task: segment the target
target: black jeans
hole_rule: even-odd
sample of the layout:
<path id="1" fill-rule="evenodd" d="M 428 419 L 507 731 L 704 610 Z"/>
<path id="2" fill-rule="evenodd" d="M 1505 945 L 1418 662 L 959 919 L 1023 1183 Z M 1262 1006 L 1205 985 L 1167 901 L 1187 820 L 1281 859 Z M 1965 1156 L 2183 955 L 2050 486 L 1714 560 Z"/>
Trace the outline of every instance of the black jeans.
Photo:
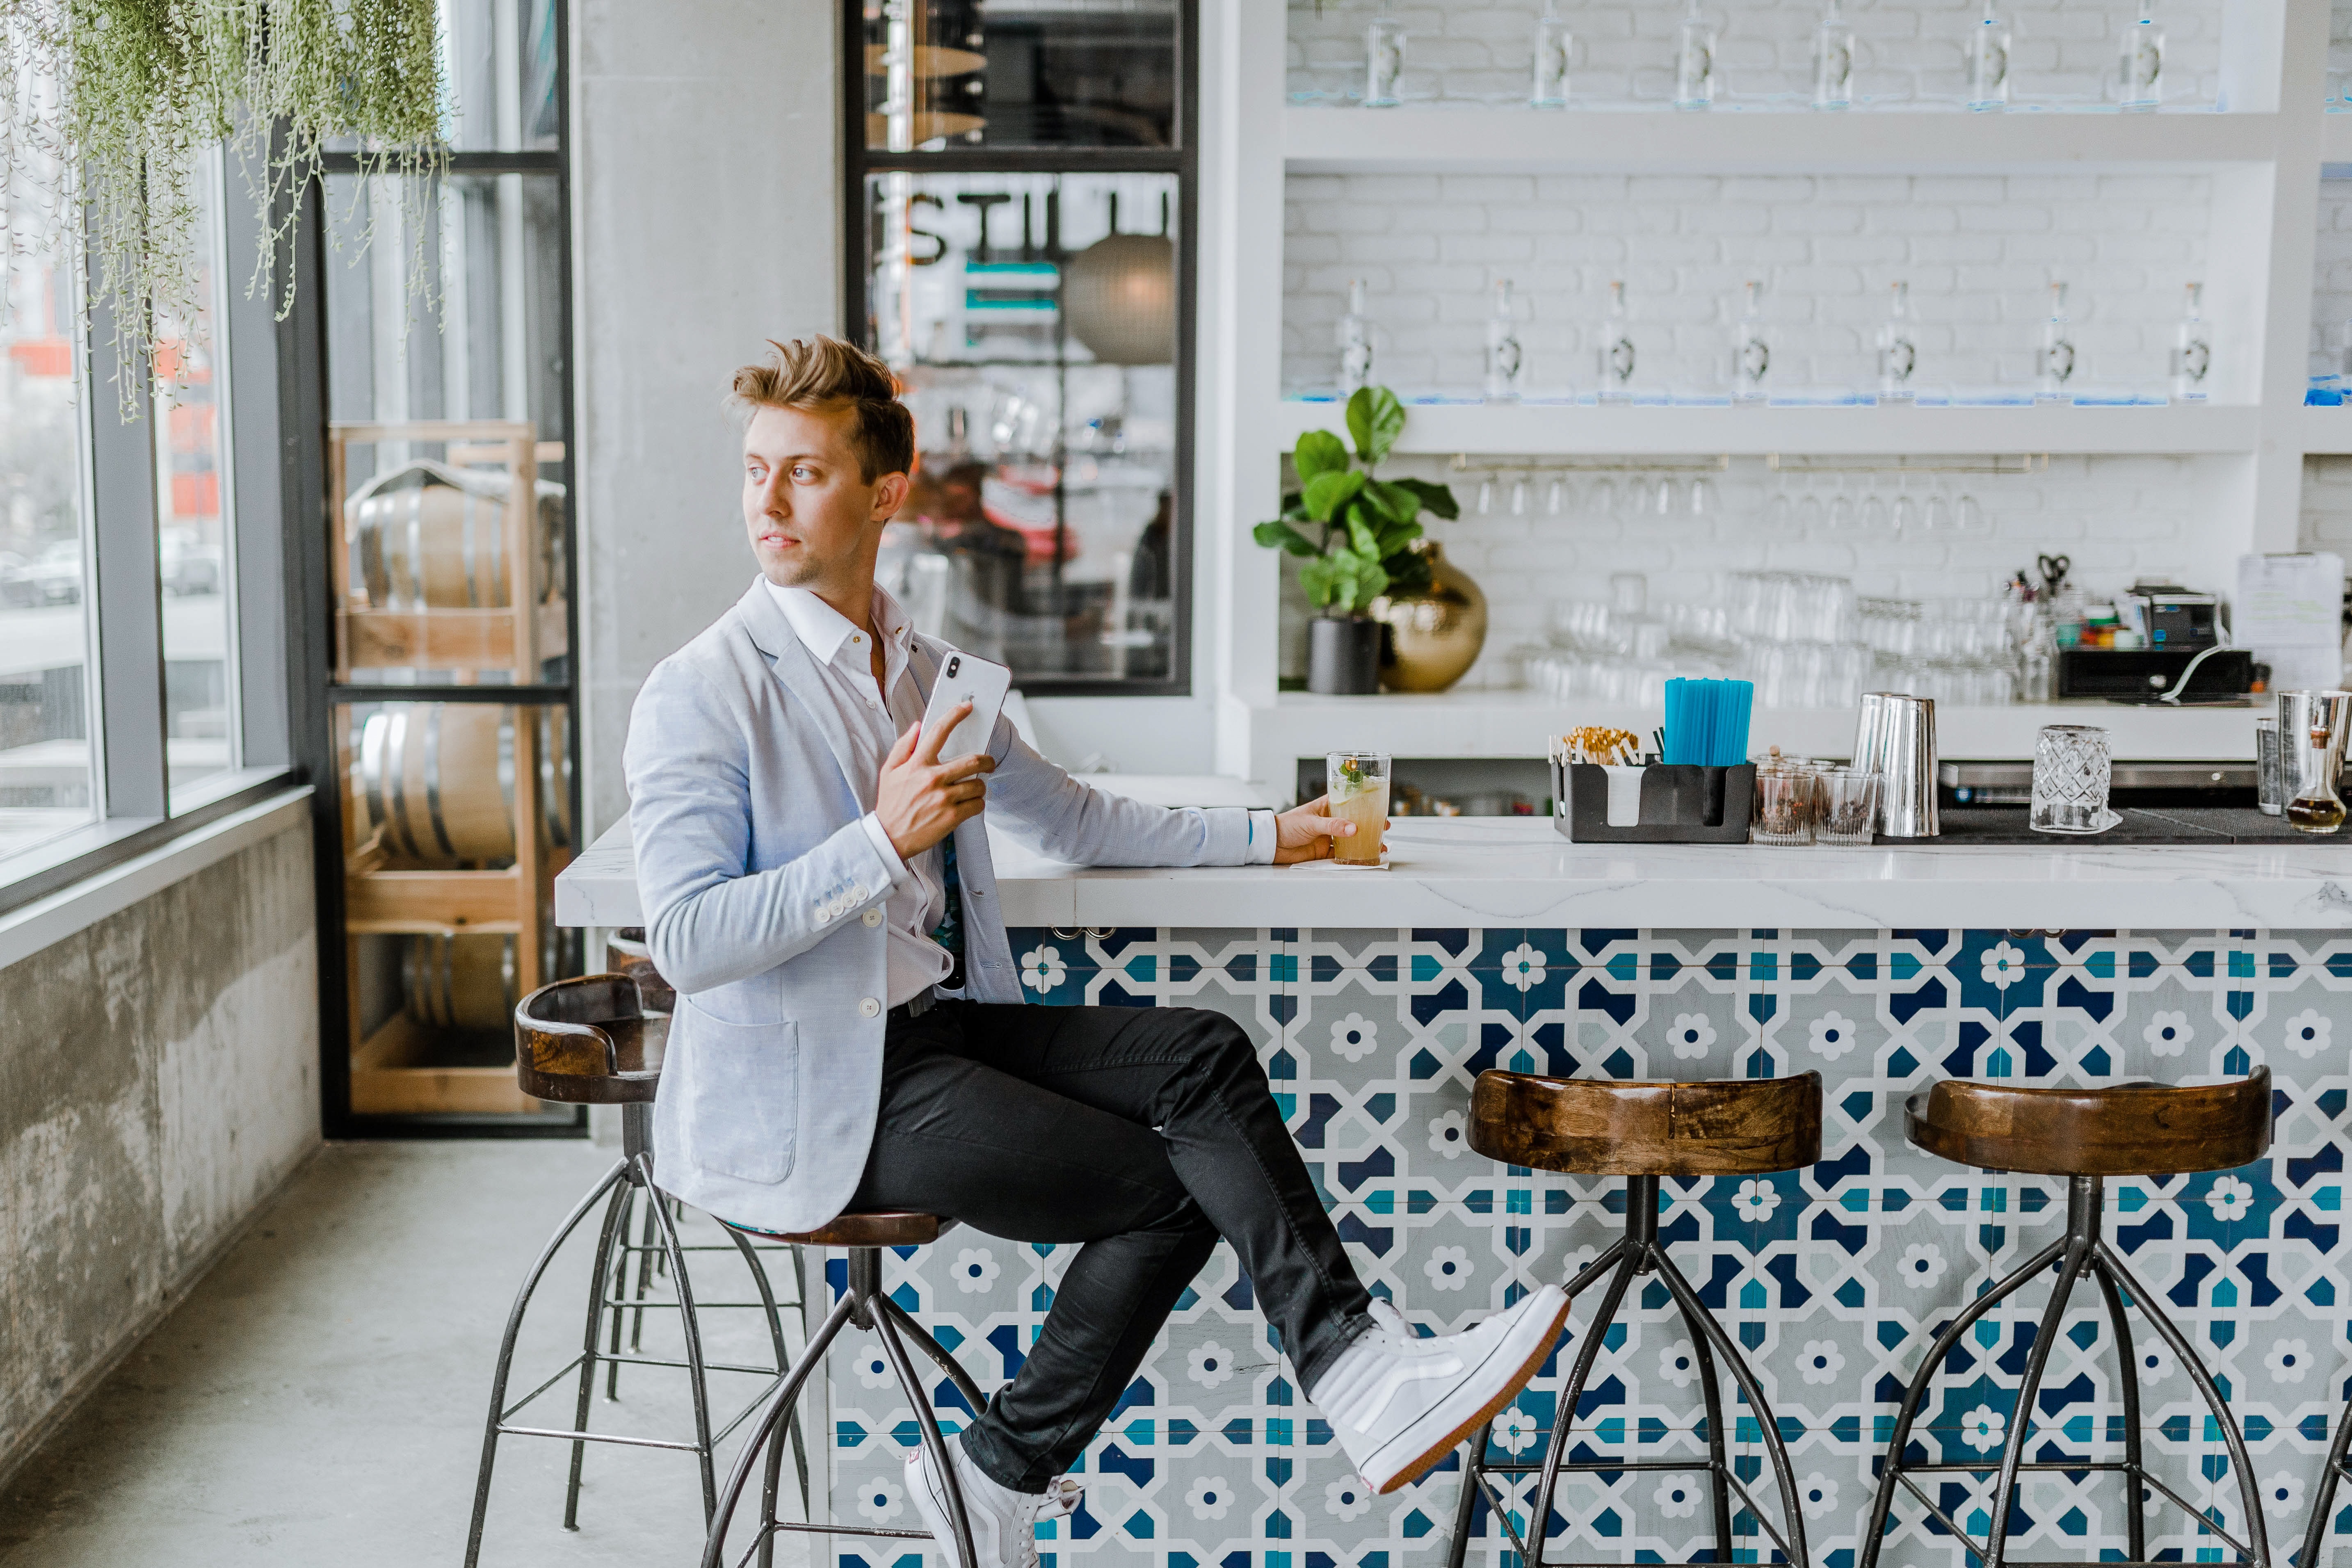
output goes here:
<path id="1" fill-rule="evenodd" d="M 1223 1015 L 1194 1009 L 1038 1006 L 944 1001 L 919 1018 L 889 1021 L 876 1138 L 852 1207 L 909 1209 L 949 1215 L 992 1236 L 1018 1242 L 1081 1243 L 1023 1366 L 966 1433 L 972 1460 L 1001 1485 L 1034 1493 L 1073 1462 L 1118 1401 L 1167 1315 L 1222 1237 L 1232 1244 L 1304 1387 L 1311 1386 L 1339 1352 L 1369 1326 L 1369 1300 L 1318 1197 L 1244 1031 Z"/>

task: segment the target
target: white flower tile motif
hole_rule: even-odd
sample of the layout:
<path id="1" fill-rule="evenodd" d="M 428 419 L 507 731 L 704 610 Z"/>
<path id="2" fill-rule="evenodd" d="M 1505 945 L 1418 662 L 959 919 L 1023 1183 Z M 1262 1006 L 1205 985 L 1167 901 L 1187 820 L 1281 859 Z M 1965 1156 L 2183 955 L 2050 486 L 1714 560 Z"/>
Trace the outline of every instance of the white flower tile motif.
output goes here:
<path id="1" fill-rule="evenodd" d="M 1904 1096 L 1949 1075 L 2044 1086 L 2233 1076 L 2267 1062 L 2279 1108 L 2272 1154 L 2237 1172 L 2108 1184 L 2105 1234 L 2221 1378 L 2243 1420 L 2277 1560 L 2295 1545 L 2352 1369 L 2352 1274 L 2340 1255 L 2351 1066 L 2335 1051 L 2334 1022 L 2352 1016 L 2352 938 L 2326 932 L 2073 932 L 2062 938 L 1969 931 L 1131 930 L 1088 934 L 1013 931 L 1026 995 L 1036 1002 L 1213 1007 L 1244 1025 L 1361 1277 L 1424 1331 L 1447 1332 L 1591 1262 L 1622 1228 L 1622 1181 L 1506 1168 L 1469 1148 L 1469 1086 L 1486 1068 L 1601 1079 L 1823 1076 L 1823 1160 L 1777 1178 L 1665 1183 L 1660 1227 L 1680 1266 L 1756 1368 L 1788 1438 L 1815 1563 L 1851 1568 L 1885 1419 L 1940 1324 L 2063 1226 L 2063 1183 L 1966 1170 L 1904 1141 Z M 1217 1250 L 1076 1468 L 1087 1502 L 1039 1546 L 1052 1568 L 1135 1561 L 1158 1568 L 1407 1568 L 1441 1560 L 1461 1485 L 1458 1461 L 1386 1498 L 1367 1495 L 1276 1345 L 1229 1249 Z M 1076 1247 L 1020 1245 L 964 1231 L 885 1265 L 886 1285 L 992 1391 L 1016 1371 Z M 1597 1455 L 1692 1458 L 1705 1453 L 1695 1349 L 1671 1302 L 1637 1288 L 1600 1350 L 1572 1439 Z M 1564 1475 L 1551 1521 L 1557 1556 L 1576 1561 L 1685 1561 L 1712 1545 L 1711 1502 L 1698 1475 Z M 1997 1454 L 2045 1289 L 2029 1284 L 1956 1347 L 1930 1392 L 1915 1440 L 1945 1461 Z M 833 1508 L 847 1522 L 895 1498 L 908 1527 L 899 1467 L 916 1429 L 887 1372 L 855 1337 L 835 1354 Z M 2150 1459 L 2161 1478 L 2237 1529 L 2241 1504 L 2183 1369 L 2136 1319 L 2133 1342 Z M 2094 1292 L 2077 1294 L 2052 1354 L 2033 1441 L 2119 1454 L 2120 1394 L 2105 1317 Z M 2122 1502 L 2114 1479 L 2042 1473 L 2023 1489 L 2011 1555 L 2089 1561 L 2124 1547 Z M 1592 1297 L 1585 1297 L 1554 1360 L 1497 1422 L 1493 1458 L 1540 1457 Z M 1967 1568 L 1967 1553 L 1905 1499 L 1884 1562 L 1895 1568 Z M 947 1568 L 929 1542 L 839 1540 L 833 1568 Z M 2149 1512 L 2149 1552 L 2193 1563 L 2214 1543 L 2175 1510 Z M 1473 1568 L 1506 1568 L 1508 1541 L 1479 1505 L 1468 1550 Z M 1748 1475 L 1763 1456 L 1742 1406 L 1728 1445 Z M 1743 1552 L 1760 1544 L 1743 1509 L 1734 1521 Z M 1989 1492 L 1953 1496 L 1966 1523 Z"/>

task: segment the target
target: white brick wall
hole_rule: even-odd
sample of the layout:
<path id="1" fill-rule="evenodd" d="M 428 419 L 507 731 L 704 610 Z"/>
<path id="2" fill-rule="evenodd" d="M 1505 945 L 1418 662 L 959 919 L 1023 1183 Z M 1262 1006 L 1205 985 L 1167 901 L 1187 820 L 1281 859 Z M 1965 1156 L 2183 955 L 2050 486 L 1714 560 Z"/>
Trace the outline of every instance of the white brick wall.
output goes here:
<path id="1" fill-rule="evenodd" d="M 1508 277 L 1517 285 L 1529 388 L 1593 387 L 1593 354 L 1612 279 L 1625 279 L 1642 365 L 1636 382 L 1654 389 L 1720 387 L 1743 279 L 1763 279 L 1779 385 L 1874 384 L 1874 342 L 1894 279 L 1908 279 L 1917 317 L 1922 384 L 2032 384 L 2050 280 L 2068 281 L 2080 384 L 2161 384 L 2185 282 L 2203 276 L 2210 184 L 2204 174 L 1906 176 L 1295 175 L 1286 182 L 1285 386 L 1329 386 L 1338 372 L 1334 332 L 1350 278 L 1368 279 L 1380 379 L 1403 391 L 1478 387 L 1493 281 Z"/>
<path id="2" fill-rule="evenodd" d="M 1287 83 L 1294 97 L 1325 100 L 1362 95 L 1365 26 L 1374 16 L 1391 16 L 1409 31 L 1407 59 L 1400 94 L 1406 101 L 1524 102 L 1530 88 L 1533 31 L 1543 0 L 1475 4 L 1361 0 L 1289 0 Z M 1857 98 L 1956 105 L 1965 92 L 1965 42 L 1982 5 L 1950 0 L 1847 2 L 1843 11 L 1858 37 L 1853 82 Z M 2137 13 L 2129 4 L 2066 5 L 2058 0 L 2000 0 L 2012 31 L 2012 102 L 2102 102 L 2116 65 L 2119 32 Z M 1560 1 L 1557 9 L 1576 34 L 1570 96 L 1583 101 L 1669 100 L 1676 26 L 1683 8 L 1668 0 L 1602 5 Z M 1718 103 L 1760 103 L 1809 91 L 1811 36 L 1822 8 L 1781 0 L 1703 0 L 1703 11 L 1718 26 Z M 2166 96 L 2168 102 L 2210 103 L 2218 92 L 2221 0 L 2160 0 L 2158 14 L 2167 36 Z M 2347 47 L 2338 51 L 2352 68 L 2352 30 L 2338 16 Z"/>
<path id="3" fill-rule="evenodd" d="M 2094 593 L 2126 588 L 2137 577 L 2172 577 L 2226 591 L 2227 584 L 2200 582 L 2193 537 L 2213 527 L 2238 459 L 2224 458 L 2057 458 L 2044 474 L 1912 476 L 1911 493 L 1972 494 L 1986 512 L 1983 535 L 1864 535 L 1769 529 L 1767 510 L 1775 493 L 1831 495 L 1841 478 L 1774 475 L 1759 459 L 1740 458 L 1715 479 L 1718 508 L 1712 518 L 1636 516 L 1626 504 L 1605 516 L 1574 501 L 1559 517 L 1544 512 L 1549 473 L 1536 458 L 1522 468 L 1501 466 L 1491 515 L 1475 514 L 1478 473 L 1454 474 L 1442 458 L 1401 458 L 1382 467 L 1389 477 L 1416 476 L 1452 483 L 1466 514 L 1456 523 L 1426 519 L 1431 533 L 1488 595 L 1491 618 L 1486 650 L 1465 687 L 1510 684 L 1507 656 L 1519 645 L 1542 641 L 1549 606 L 1557 601 L 1607 599 L 1612 572 L 1646 573 L 1652 605 L 1707 598 L 1720 572 L 1761 568 L 1816 572 L 1851 577 L 1864 595 L 1920 597 L 1989 596 L 2043 552 L 2071 556 L 2074 580 Z M 1284 675 L 1304 675 L 1304 604 L 1286 561 Z M 2352 460 L 2341 464 L 2332 525 L 2352 542 Z M 1874 489 L 1892 501 L 1897 476 L 1857 473 L 1841 479 L 1850 495 Z M 1528 514 L 1509 515 L 1510 480 L 1521 472 L 1532 476 Z M 1571 478 L 1570 497 L 1587 495 L 1593 474 Z M 1611 474 L 1623 497 L 1632 476 Z"/>
<path id="4" fill-rule="evenodd" d="M 2304 550 L 2331 550 L 2352 561 L 2352 458 L 2305 458 L 2299 545 Z"/>

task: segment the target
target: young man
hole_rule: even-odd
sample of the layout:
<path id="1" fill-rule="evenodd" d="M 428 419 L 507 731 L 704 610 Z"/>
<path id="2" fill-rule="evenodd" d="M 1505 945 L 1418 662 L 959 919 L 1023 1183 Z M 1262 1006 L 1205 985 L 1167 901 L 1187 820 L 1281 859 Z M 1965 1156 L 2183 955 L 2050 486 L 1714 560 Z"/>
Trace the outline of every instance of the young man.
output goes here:
<path id="1" fill-rule="evenodd" d="M 636 700 L 625 756 L 651 957 L 679 993 L 655 1118 L 663 1187 L 708 1212 L 766 1230 L 807 1232 L 848 1208 L 936 1212 L 1009 1240 L 1081 1244 L 1024 1367 L 961 1436 L 955 1458 L 982 1568 L 1035 1563 L 1033 1527 L 1053 1479 L 1078 1455 L 1129 1382 L 1166 1316 L 1221 1237 L 1234 1246 L 1298 1377 L 1369 1483 L 1385 1492 L 1415 1479 L 1518 1390 L 1549 1352 L 1568 1305 L 1555 1285 L 1453 1337 L 1421 1339 L 1360 1284 L 1282 1121 L 1246 1033 L 1213 1011 L 1026 1006 L 996 902 L 986 821 L 1066 862 L 1167 865 L 1285 863 L 1328 854 L 1330 834 L 1353 832 L 1315 802 L 1287 813 L 1152 808 L 1079 784 L 998 722 L 985 754 L 941 764 L 940 742 L 965 710 L 928 735 L 919 722 L 946 646 L 911 633 L 904 610 L 873 583 L 881 531 L 908 493 L 913 427 L 885 365 L 847 344 L 822 338 L 777 345 L 772 361 L 740 370 L 744 521 L 761 574 L 736 606 L 652 672 Z M 909 1458 L 909 1488 L 939 1538 L 950 1539 L 938 1482 Z"/>

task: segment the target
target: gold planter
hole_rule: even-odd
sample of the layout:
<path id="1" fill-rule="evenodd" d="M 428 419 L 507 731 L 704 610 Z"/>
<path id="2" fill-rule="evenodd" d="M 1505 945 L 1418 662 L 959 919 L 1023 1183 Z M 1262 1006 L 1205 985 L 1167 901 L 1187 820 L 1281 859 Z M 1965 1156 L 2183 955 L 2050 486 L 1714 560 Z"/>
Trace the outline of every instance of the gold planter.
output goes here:
<path id="1" fill-rule="evenodd" d="M 1400 692 L 1436 692 L 1450 687 L 1470 668 L 1481 651 L 1487 628 L 1487 602 L 1482 590 L 1468 574 L 1444 559 L 1440 545 L 1432 540 L 1423 547 L 1432 569 L 1432 584 L 1418 593 L 1376 599 L 1369 613 L 1385 626 L 1380 679 L 1384 689 Z"/>

